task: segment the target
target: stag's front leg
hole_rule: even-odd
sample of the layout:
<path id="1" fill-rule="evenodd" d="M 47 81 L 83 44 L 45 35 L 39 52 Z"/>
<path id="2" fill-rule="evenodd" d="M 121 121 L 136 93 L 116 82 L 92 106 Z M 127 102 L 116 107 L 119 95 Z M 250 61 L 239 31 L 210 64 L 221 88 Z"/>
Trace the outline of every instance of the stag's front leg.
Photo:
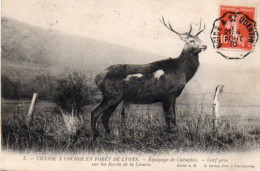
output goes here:
<path id="1" fill-rule="evenodd" d="M 128 102 L 124 102 L 124 100 L 122 104 L 121 119 L 121 128 L 120 133 L 122 136 L 123 138 L 125 135 L 126 127 L 125 123 L 126 125 L 126 111 L 129 109 L 130 105 Z"/>
<path id="2" fill-rule="evenodd" d="M 172 96 L 165 98 L 165 100 L 163 102 L 163 108 L 165 117 L 166 127 L 167 125 L 167 129 L 170 133 L 172 127 L 176 127 L 176 117 L 175 108 L 176 98 L 173 96 Z"/>

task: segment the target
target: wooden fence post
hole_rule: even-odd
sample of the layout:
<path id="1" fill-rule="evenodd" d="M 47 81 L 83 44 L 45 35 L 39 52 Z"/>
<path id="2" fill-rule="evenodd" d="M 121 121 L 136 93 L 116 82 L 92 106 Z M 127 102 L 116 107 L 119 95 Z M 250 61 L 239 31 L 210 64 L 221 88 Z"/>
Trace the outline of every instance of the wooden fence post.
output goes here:
<path id="1" fill-rule="evenodd" d="M 37 93 L 34 93 L 32 98 L 30 107 L 28 113 L 27 117 L 27 121 L 30 121 L 32 117 L 35 104 L 37 96 Z"/>
<path id="2" fill-rule="evenodd" d="M 219 102 L 223 92 L 224 86 L 225 85 L 219 85 L 216 87 L 215 94 L 213 104 L 213 130 L 215 127 L 215 123 L 219 116 Z"/>

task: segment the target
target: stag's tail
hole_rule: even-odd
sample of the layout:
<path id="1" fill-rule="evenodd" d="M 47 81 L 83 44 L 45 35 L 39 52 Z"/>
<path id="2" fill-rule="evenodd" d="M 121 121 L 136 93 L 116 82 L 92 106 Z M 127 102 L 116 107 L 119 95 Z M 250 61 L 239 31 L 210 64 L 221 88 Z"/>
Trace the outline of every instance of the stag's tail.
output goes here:
<path id="1" fill-rule="evenodd" d="M 98 87 L 100 90 L 102 86 L 105 78 L 106 78 L 107 74 L 107 71 L 105 71 L 101 73 L 96 76 L 94 82 L 95 80 L 95 83 Z"/>

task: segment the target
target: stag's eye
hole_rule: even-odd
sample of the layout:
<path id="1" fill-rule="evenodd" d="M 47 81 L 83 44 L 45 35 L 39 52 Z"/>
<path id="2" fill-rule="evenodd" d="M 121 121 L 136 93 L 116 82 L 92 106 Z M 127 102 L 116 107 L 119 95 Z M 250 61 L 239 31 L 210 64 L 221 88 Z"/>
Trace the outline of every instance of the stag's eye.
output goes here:
<path id="1" fill-rule="evenodd" d="M 188 41 L 190 42 L 190 44 L 194 45 L 195 43 L 195 41 L 193 40 Z"/>

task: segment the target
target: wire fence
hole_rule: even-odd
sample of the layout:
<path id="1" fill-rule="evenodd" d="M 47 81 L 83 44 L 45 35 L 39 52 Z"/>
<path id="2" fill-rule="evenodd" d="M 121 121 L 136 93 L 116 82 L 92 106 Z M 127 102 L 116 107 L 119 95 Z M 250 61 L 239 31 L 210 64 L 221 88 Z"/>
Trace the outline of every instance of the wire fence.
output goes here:
<path id="1" fill-rule="evenodd" d="M 212 109 L 213 105 L 213 99 L 215 92 L 211 91 L 207 91 L 205 92 L 193 93 L 187 92 L 183 92 L 180 98 L 180 100 L 179 104 L 177 100 L 176 108 L 177 110 L 188 109 L 186 108 L 192 109 L 197 108 Z M 248 96 L 252 96 L 251 97 L 256 104 L 236 104 L 234 101 L 233 103 L 229 101 L 228 102 L 224 102 L 220 104 L 219 108 L 226 108 L 243 110 L 248 108 L 253 109 L 257 111 L 260 111 L 260 93 L 246 93 L 240 92 L 242 93 L 224 91 L 222 97 L 223 98 L 219 101 L 225 101 L 225 99 L 230 98 L 231 100 L 236 99 L 238 99 L 237 101 L 241 101 L 239 97 L 243 97 L 247 99 L 248 99 Z M 2 99 L 2 107 L 8 106 L 13 107 L 14 107 L 16 111 L 26 110 L 31 102 L 30 100 L 8 100 Z M 162 110 L 160 105 L 130 105 L 132 106 L 128 109 L 131 111 L 150 111 L 161 112 Z M 42 101 L 38 101 L 36 107 L 39 106 L 51 106 L 51 108 L 55 107 L 55 103 L 51 102 Z M 97 104 L 93 105 L 89 105 L 84 107 L 85 112 L 90 112 L 95 108 Z M 117 112 L 119 112 L 120 108 L 119 109 L 118 107 Z M 46 107 L 46 112 L 48 109 L 48 107 Z M 51 112 L 54 109 L 50 109 Z M 234 97 L 234 96 L 238 96 L 238 97 Z M 193 101 L 191 100 L 189 99 L 193 99 Z M 260 112 L 255 112 L 258 113 Z"/>

